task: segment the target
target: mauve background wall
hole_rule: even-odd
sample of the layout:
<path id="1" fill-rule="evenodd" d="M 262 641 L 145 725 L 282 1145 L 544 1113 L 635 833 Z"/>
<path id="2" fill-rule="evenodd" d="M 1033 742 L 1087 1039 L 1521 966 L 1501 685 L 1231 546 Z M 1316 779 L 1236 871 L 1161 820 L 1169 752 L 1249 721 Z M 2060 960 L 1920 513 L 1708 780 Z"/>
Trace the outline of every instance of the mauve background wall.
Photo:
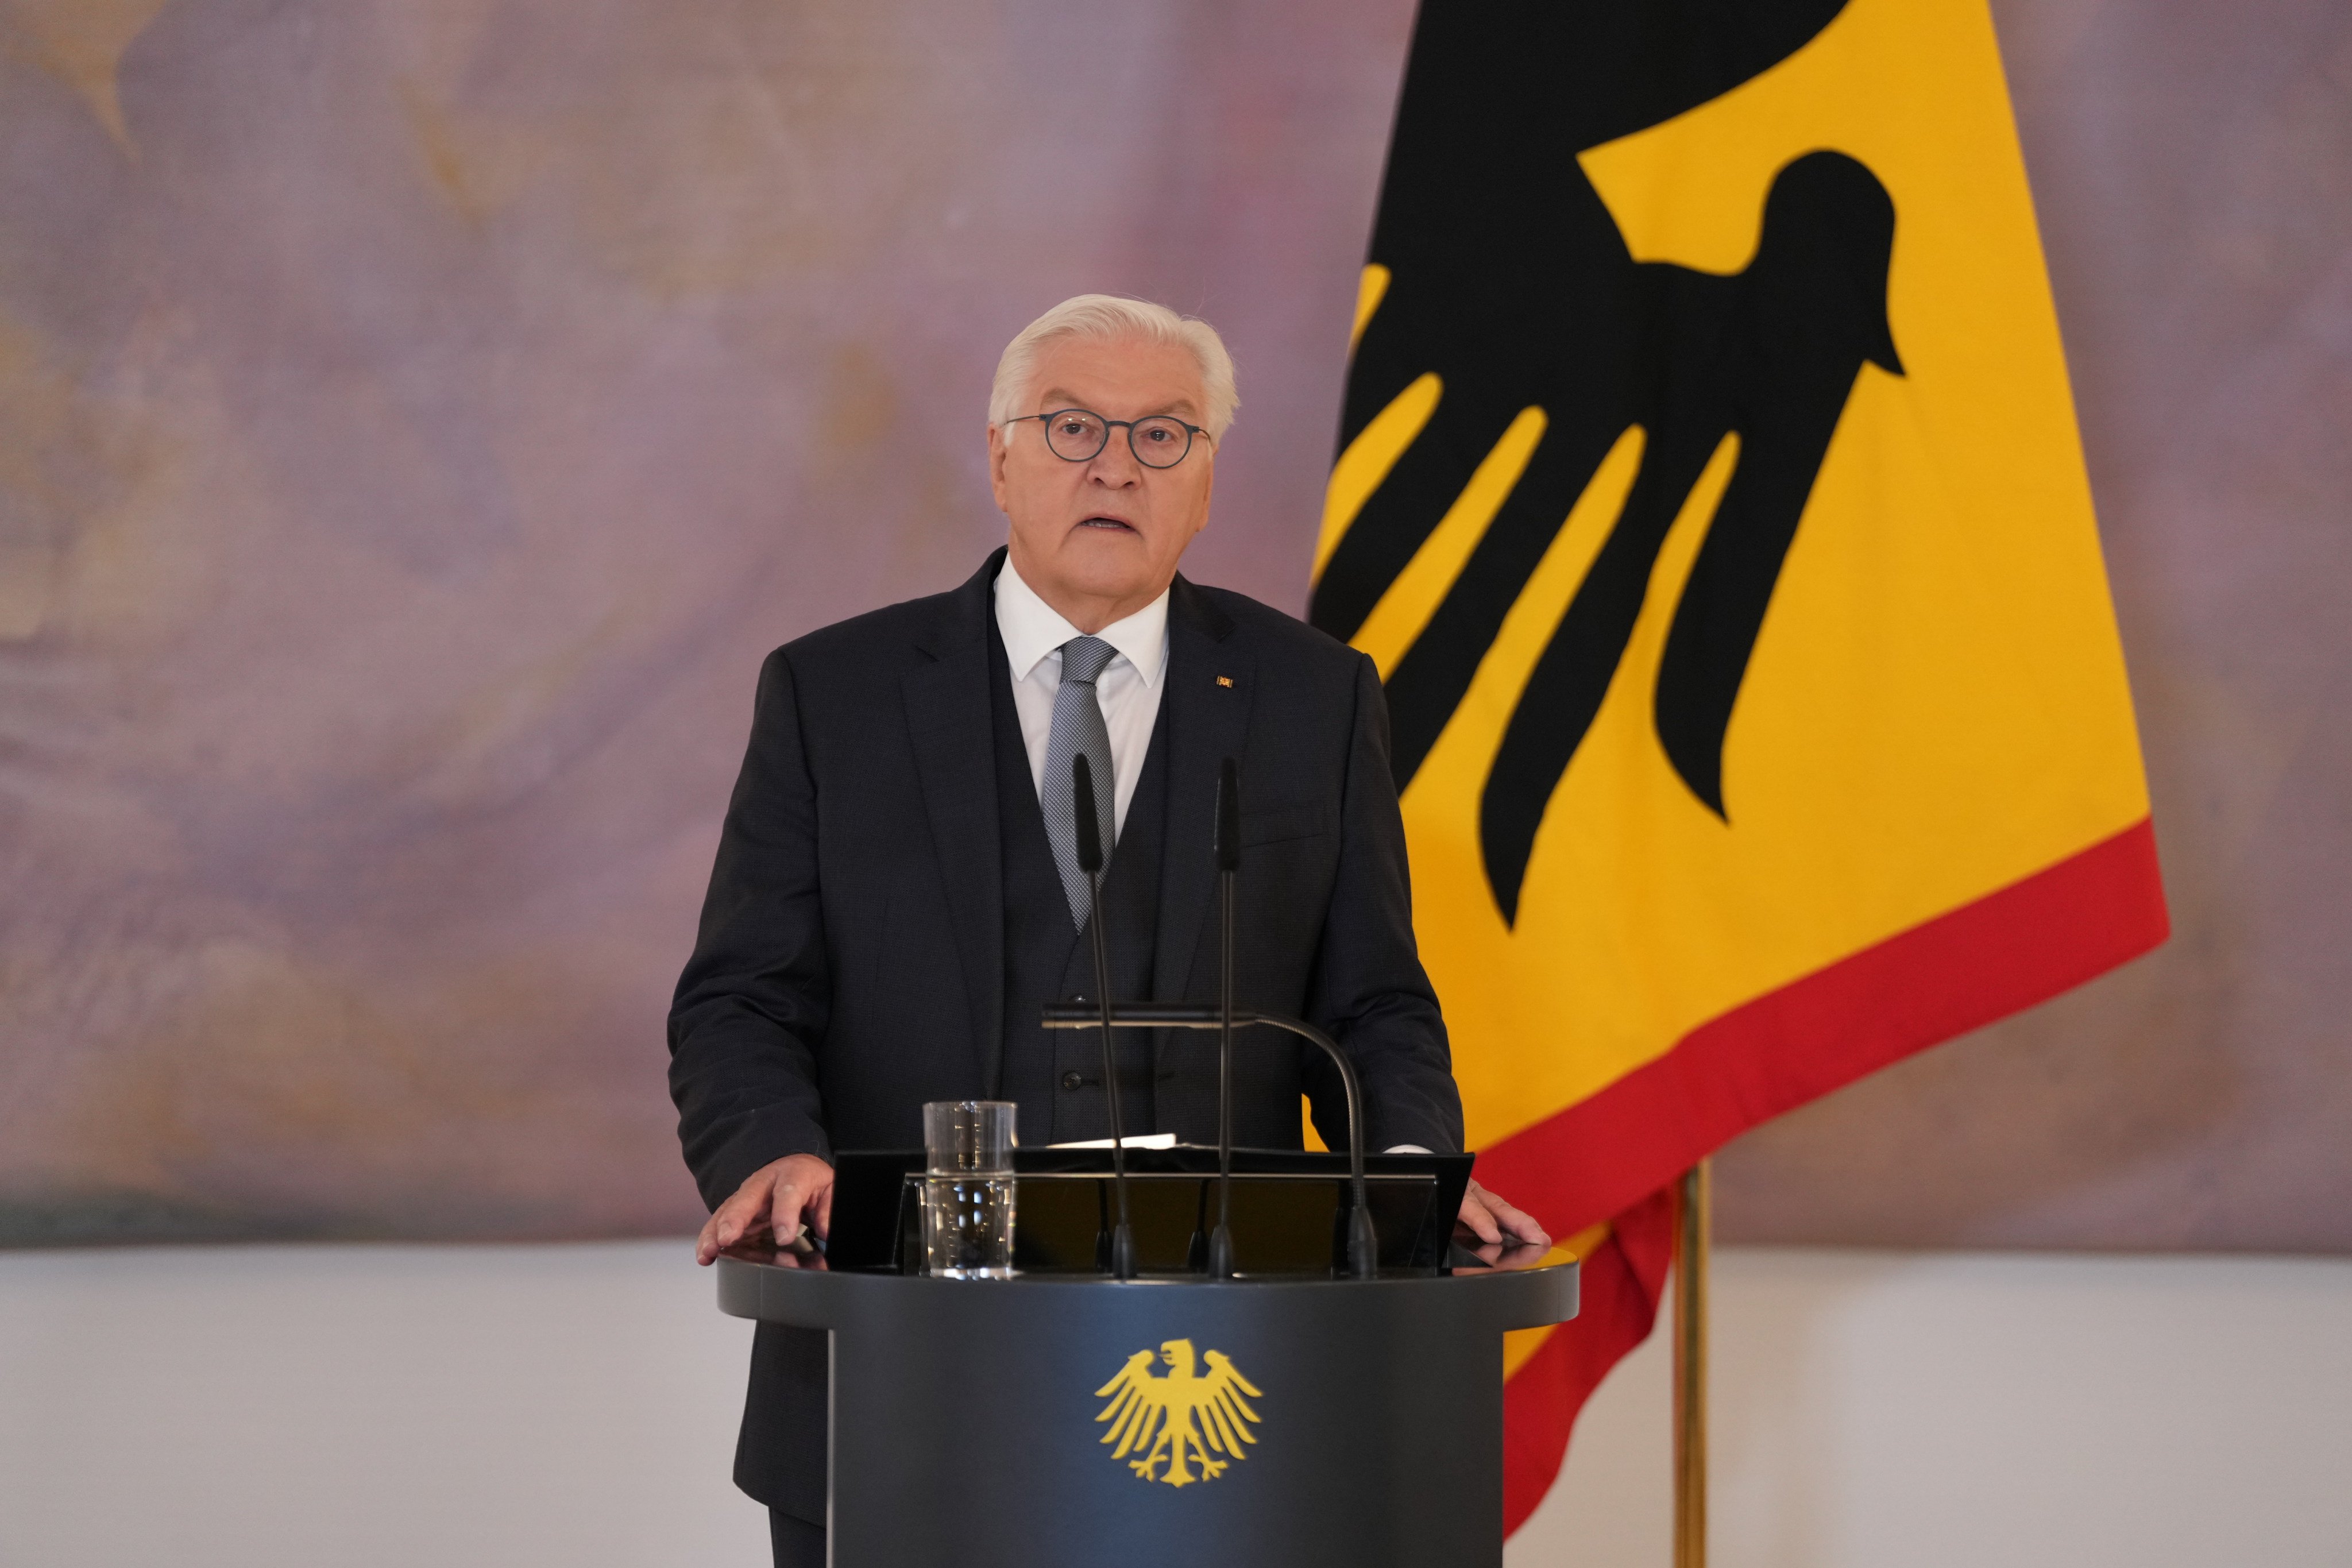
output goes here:
<path id="1" fill-rule="evenodd" d="M 762 5 L 725 0 L 0 0 L 0 1240 L 16 1243 L 191 1237 L 615 1235 L 685 1228 L 699 1213 L 672 1143 L 659 1038 L 767 647 L 832 618 L 959 581 L 1002 535 L 981 472 L 982 400 L 997 349 L 1036 310 L 1083 288 L 1148 294 L 1216 321 L 1241 361 L 1244 405 L 1193 575 L 1302 605 L 1360 258 L 1411 14 L 1406 3 Z M 2352 852 L 2340 703 L 2352 650 L 2342 613 L 2352 415 L 2352 15 L 2339 5 L 2012 2 L 1999 5 L 2143 715 L 2179 936 L 2158 955 L 2035 1015 L 1931 1053 L 1756 1134 L 1722 1160 L 1724 1231 L 1734 1239 L 2352 1249 L 2352 981 L 2339 955 Z"/>

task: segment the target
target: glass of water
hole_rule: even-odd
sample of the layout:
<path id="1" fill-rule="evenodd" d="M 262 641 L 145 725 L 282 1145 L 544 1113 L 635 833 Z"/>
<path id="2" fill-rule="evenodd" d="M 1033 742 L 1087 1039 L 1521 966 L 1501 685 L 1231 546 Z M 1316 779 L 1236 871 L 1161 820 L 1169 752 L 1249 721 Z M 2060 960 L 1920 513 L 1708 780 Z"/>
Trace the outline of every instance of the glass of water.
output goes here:
<path id="1" fill-rule="evenodd" d="M 926 1103 L 923 1113 L 928 1160 L 920 1204 L 925 1273 L 952 1279 L 1001 1279 L 1012 1276 L 1015 1191 L 1013 1163 L 1016 1105 L 1003 1101 L 946 1101 Z"/>

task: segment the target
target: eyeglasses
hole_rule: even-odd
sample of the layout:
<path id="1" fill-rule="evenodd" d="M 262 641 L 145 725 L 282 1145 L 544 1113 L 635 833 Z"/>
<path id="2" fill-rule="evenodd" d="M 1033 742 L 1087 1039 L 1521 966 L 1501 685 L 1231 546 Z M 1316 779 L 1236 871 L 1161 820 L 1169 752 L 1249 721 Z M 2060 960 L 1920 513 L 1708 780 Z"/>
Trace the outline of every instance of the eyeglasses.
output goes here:
<path id="1" fill-rule="evenodd" d="M 1056 456 L 1069 462 L 1089 462 L 1106 448 L 1112 428 L 1123 426 L 1128 430 L 1128 443 L 1137 461 L 1149 468 L 1162 469 L 1175 467 L 1189 454 L 1194 437 L 1207 435 L 1205 429 L 1170 416 L 1154 416 L 1137 421 L 1114 421 L 1082 408 L 1067 408 L 1045 414 L 1014 417 L 1007 425 L 1033 420 L 1043 422 L 1047 447 Z"/>

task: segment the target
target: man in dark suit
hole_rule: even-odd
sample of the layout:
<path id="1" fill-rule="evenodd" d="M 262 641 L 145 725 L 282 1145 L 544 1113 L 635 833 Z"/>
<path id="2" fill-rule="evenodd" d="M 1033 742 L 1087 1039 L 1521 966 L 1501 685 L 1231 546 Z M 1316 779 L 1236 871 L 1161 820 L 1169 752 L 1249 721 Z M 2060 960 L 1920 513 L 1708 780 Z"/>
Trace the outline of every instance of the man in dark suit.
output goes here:
<path id="1" fill-rule="evenodd" d="M 988 437 L 994 499 L 1010 521 L 1010 542 L 960 589 L 865 615 L 793 641 L 768 657 L 694 952 L 670 1013 L 671 1076 L 686 1156 L 714 1214 L 698 1243 L 700 1261 L 751 1236 L 825 1234 L 835 1148 L 917 1146 L 926 1100 L 1007 1098 L 1030 1145 L 1108 1135 L 1098 1039 L 1040 1027 L 1040 1005 L 1092 989 L 1086 882 L 1076 867 L 1070 758 L 1086 753 L 1098 784 L 1106 924 L 1116 994 L 1122 998 L 1210 999 L 1217 976 L 1212 844 L 1215 779 L 1223 758 L 1238 759 L 1244 800 L 1235 994 L 1244 1005 L 1305 1017 L 1339 1039 L 1360 1072 L 1371 1148 L 1458 1151 L 1462 1117 L 1438 1005 L 1417 955 L 1381 687 L 1370 660 L 1285 614 L 1176 575 L 1177 560 L 1208 519 L 1215 450 L 1235 406 L 1230 358 L 1207 325 L 1139 301 L 1081 295 L 1033 322 L 1006 350 L 992 392 Z M 779 1563 L 823 1561 L 826 1400 L 824 1334 L 761 1326 L 735 1479 L 771 1510 Z M 1118 1068 L 1126 1130 L 1214 1142 L 1217 1076 L 1213 1035 L 1122 1036 Z M 1327 1142 L 1345 1136 L 1337 1076 L 1316 1053 L 1255 1042 L 1235 1060 L 1235 1139 L 1246 1146 L 1298 1148 L 1302 1092 Z M 1482 1241 L 1544 1239 L 1537 1222 L 1473 1184 L 1460 1219 Z"/>

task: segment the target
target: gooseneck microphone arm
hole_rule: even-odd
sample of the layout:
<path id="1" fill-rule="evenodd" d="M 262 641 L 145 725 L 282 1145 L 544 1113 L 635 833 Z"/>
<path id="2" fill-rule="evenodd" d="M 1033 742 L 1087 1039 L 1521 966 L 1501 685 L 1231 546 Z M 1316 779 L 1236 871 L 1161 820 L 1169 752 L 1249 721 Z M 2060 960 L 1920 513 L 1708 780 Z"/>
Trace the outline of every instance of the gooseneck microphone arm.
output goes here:
<path id="1" fill-rule="evenodd" d="M 1367 1202 L 1361 1083 L 1352 1062 L 1335 1040 L 1309 1024 L 1283 1016 L 1235 1009 L 1230 1021 L 1235 1029 L 1262 1026 L 1281 1029 L 1316 1045 L 1331 1060 L 1341 1078 L 1348 1114 L 1350 1200 L 1346 1245 L 1348 1271 L 1355 1278 L 1373 1278 L 1377 1272 L 1377 1239 Z M 1112 1027 L 1223 1029 L 1225 1021 L 1220 1006 L 1192 1003 L 1129 1003 L 1113 1009 L 1108 1022 Z M 1050 1003 L 1043 1009 L 1042 1025 L 1047 1029 L 1101 1027 L 1107 1020 L 1088 1006 Z"/>
<path id="2" fill-rule="evenodd" d="M 1109 1265 L 1115 1279 L 1133 1279 L 1137 1270 L 1123 1145 L 1123 1121 L 1113 1034 L 1114 1022 L 1102 902 L 1104 853 L 1090 765 L 1083 751 L 1073 756 L 1073 799 L 1076 862 L 1088 879 L 1090 942 L 1097 985 L 1118 1219 L 1111 1237 Z"/>
<path id="3" fill-rule="evenodd" d="M 1216 807 L 1214 853 L 1219 880 L 1221 925 L 1219 1077 L 1219 1163 L 1218 1219 L 1209 1242 L 1207 1271 L 1212 1278 L 1230 1279 L 1237 1272 L 1230 1227 L 1233 1136 L 1233 1032 L 1234 1021 L 1235 883 L 1240 857 L 1238 773 L 1236 761 L 1227 756 L 1221 765 Z"/>

